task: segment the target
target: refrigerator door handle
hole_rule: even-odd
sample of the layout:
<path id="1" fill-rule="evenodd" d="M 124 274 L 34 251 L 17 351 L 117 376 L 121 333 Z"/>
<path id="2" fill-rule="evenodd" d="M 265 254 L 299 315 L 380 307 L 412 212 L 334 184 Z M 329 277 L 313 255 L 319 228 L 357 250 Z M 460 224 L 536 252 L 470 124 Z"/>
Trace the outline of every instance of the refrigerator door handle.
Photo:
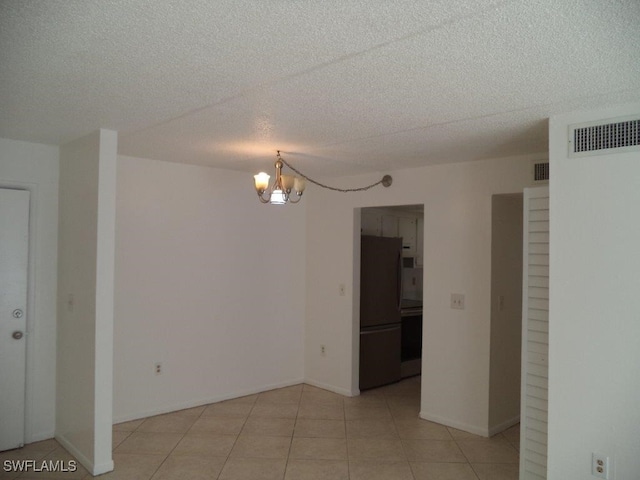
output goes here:
<path id="1" fill-rule="evenodd" d="M 360 332 L 360 335 L 369 335 L 381 333 L 386 332 L 394 331 L 401 328 L 401 326 L 399 325 L 395 325 L 390 327 L 385 328 L 368 330 Z"/>
<path id="2" fill-rule="evenodd" d="M 398 256 L 397 271 L 397 307 L 398 311 L 401 311 L 402 303 L 402 290 L 403 292 L 402 285 L 402 252 L 399 252 Z"/>

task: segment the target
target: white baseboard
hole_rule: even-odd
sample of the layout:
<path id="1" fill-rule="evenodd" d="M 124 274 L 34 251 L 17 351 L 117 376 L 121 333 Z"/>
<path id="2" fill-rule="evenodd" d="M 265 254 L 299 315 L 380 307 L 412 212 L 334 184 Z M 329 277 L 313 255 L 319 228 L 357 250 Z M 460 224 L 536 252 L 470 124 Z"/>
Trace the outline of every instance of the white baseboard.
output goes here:
<path id="1" fill-rule="evenodd" d="M 320 382 L 310 379 L 305 379 L 303 383 L 316 387 L 336 393 L 345 396 L 351 397 L 360 395 L 360 391 L 358 388 L 354 391 L 349 390 L 338 387 Z"/>
<path id="2" fill-rule="evenodd" d="M 56 435 L 55 438 L 65 449 L 77 459 L 80 464 L 81 464 L 94 476 L 100 475 L 114 470 L 114 464 L 113 460 L 99 464 L 95 464 L 90 460 L 73 444 L 65 437 L 61 435 Z"/>
<path id="3" fill-rule="evenodd" d="M 442 417 L 435 415 L 430 414 L 422 411 L 418 414 L 420 418 L 464 431 L 477 435 L 485 437 L 489 437 L 489 430 L 485 427 L 480 427 L 475 425 L 471 425 L 463 423 L 447 418 Z"/>
<path id="4" fill-rule="evenodd" d="M 114 415 L 114 424 L 120 423 L 124 422 L 177 411 L 241 397 L 304 383 L 313 386 L 349 397 L 358 396 L 361 392 L 357 389 L 353 391 L 308 379 L 294 379 L 278 383 L 265 385 L 250 389 L 237 391 L 217 396 L 204 398 L 193 400 L 128 414 L 120 415 Z"/>
<path id="5" fill-rule="evenodd" d="M 232 399 L 276 389 L 300 384 L 305 382 L 300 378 L 272 384 L 264 385 L 254 388 L 232 392 L 221 395 L 182 402 L 165 406 L 127 414 L 119 415 L 114 415 L 114 424 L 148 417 L 206 405 Z"/>
<path id="6" fill-rule="evenodd" d="M 497 425 L 489 427 L 489 436 L 492 436 L 501 432 L 519 423 L 520 421 L 520 414 L 512 418 Z"/>

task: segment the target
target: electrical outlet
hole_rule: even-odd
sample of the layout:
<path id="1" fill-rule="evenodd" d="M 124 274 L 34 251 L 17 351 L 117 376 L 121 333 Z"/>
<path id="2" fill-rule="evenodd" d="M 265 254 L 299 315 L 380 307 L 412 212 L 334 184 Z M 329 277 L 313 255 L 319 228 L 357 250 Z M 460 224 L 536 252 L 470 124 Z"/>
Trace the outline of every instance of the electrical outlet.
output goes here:
<path id="1" fill-rule="evenodd" d="M 601 478 L 606 480 L 610 478 L 609 475 L 610 466 L 609 463 L 609 457 L 603 454 L 593 453 L 592 456 L 592 475 L 596 477 Z"/>
<path id="2" fill-rule="evenodd" d="M 320 345 L 320 352 L 321 356 L 326 356 L 326 346 L 324 345 Z"/>
<path id="3" fill-rule="evenodd" d="M 449 308 L 464 310 L 465 308 L 465 298 L 464 294 L 458 294 L 452 293 L 451 296 L 451 307 Z"/>
<path id="4" fill-rule="evenodd" d="M 156 362 L 154 366 L 154 369 L 155 375 L 161 375 L 162 373 L 162 363 L 160 362 Z"/>

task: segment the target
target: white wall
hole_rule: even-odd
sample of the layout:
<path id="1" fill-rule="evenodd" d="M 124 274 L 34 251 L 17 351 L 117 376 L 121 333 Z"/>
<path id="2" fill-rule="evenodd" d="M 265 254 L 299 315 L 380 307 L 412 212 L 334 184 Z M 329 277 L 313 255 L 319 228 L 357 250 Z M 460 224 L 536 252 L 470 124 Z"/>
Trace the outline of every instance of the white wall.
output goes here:
<path id="1" fill-rule="evenodd" d="M 358 305 L 359 251 L 359 207 L 424 203 L 424 324 L 421 415 L 426 418 L 487 436 L 488 425 L 491 251 L 491 195 L 498 193 L 515 193 L 530 185 L 530 162 L 533 157 L 518 157 L 404 170 L 393 173 L 393 185 L 389 188 L 378 187 L 360 194 L 341 194 L 311 187 L 305 197 L 307 204 L 307 316 L 305 343 L 305 377 L 307 382 L 347 394 L 357 394 Z M 450 309 L 450 293 L 466 294 L 466 307 L 464 311 Z M 344 180 L 350 186 L 362 185 L 378 179 L 378 175 Z M 347 295 L 340 298 L 338 289 L 341 282 L 347 286 Z M 326 356 L 320 356 L 320 344 L 326 345 Z"/>
<path id="2" fill-rule="evenodd" d="M 298 205 L 274 206 L 261 204 L 256 197 L 251 174 L 129 157 L 120 157 L 118 163 L 114 369 L 114 419 L 121 421 L 193 406 L 300 382 L 303 378 L 304 297 L 305 293 L 305 201 Z M 162 375 L 154 375 L 155 362 L 162 362 Z"/>
<path id="3" fill-rule="evenodd" d="M 117 139 L 116 132 L 102 130 L 65 145 L 60 148 L 58 283 L 56 438 L 94 475 L 114 469 L 111 454 L 112 397 L 113 285 L 115 206 Z"/>
<path id="4" fill-rule="evenodd" d="M 550 304 L 549 435 L 548 479 L 567 480 L 591 478 L 591 454 L 596 452 L 615 457 L 615 480 L 636 479 L 640 470 L 640 368 L 640 255 L 638 251 L 640 244 L 640 152 L 568 159 L 567 131 L 568 125 L 634 114 L 640 119 L 640 104 L 591 112 L 583 112 L 555 117 L 550 122 Z"/>
<path id="5" fill-rule="evenodd" d="M 30 229 L 27 328 L 27 368 L 25 441 L 29 443 L 53 437 L 55 426 L 56 289 L 57 281 L 56 265 L 57 253 L 58 176 L 59 154 L 58 147 L 4 139 L 0 139 L 0 187 L 24 188 L 31 192 L 29 231 Z"/>

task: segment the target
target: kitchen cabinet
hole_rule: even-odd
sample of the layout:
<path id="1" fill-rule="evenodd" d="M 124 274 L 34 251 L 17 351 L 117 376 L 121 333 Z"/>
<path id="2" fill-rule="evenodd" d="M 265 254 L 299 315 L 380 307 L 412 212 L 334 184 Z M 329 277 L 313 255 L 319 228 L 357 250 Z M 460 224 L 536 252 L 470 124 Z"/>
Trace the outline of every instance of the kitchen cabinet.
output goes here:
<path id="1" fill-rule="evenodd" d="M 363 211 L 361 217 L 361 235 L 379 236 L 393 238 L 399 237 L 399 218 L 394 215 L 384 214 L 380 212 L 372 211 Z"/>
<path id="2" fill-rule="evenodd" d="M 381 236 L 382 230 L 381 215 L 375 212 L 367 212 L 363 211 L 361 215 L 361 235 Z"/>
<path id="3" fill-rule="evenodd" d="M 398 229 L 399 235 L 403 240 L 403 256 L 408 257 L 414 257 L 416 254 L 416 236 L 417 238 L 416 222 L 416 218 L 397 217 L 398 221 Z"/>
<path id="4" fill-rule="evenodd" d="M 399 220 L 397 216 L 387 215 L 382 215 L 381 218 L 382 232 L 381 236 L 394 238 L 399 237 Z"/>

